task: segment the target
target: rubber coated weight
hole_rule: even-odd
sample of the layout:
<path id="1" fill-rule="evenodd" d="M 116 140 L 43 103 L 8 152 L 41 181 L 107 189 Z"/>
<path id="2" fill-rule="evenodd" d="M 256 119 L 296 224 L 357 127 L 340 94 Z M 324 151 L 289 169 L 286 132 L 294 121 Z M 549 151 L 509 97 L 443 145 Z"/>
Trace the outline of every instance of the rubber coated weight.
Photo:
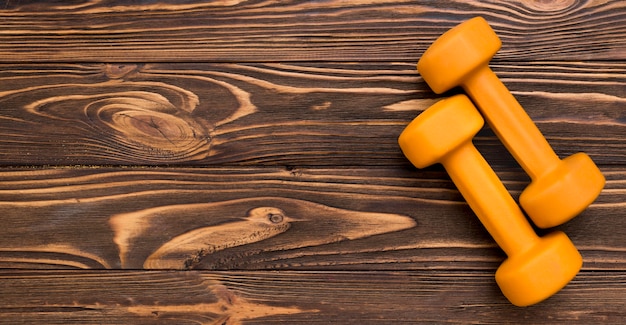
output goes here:
<path id="1" fill-rule="evenodd" d="M 485 117 L 488 123 L 507 148 L 531 178 L 532 182 L 520 197 L 520 204 L 537 226 L 544 228 L 560 225 L 579 214 L 597 198 L 605 184 L 605 177 L 587 154 L 579 153 L 561 161 L 534 123 L 518 102 L 487 65 L 489 61 L 501 46 L 501 42 L 493 30 L 483 18 L 476 17 L 457 26 L 445 33 L 430 46 L 418 62 L 417 68 L 422 77 L 436 93 L 441 93 L 460 85 L 473 100 Z"/>
<path id="2" fill-rule="evenodd" d="M 483 124 L 482 118 L 470 100 L 464 95 L 457 95 L 438 102 L 426 110 L 411 122 L 401 134 L 398 141 L 405 156 L 419 169 L 438 162 L 443 165 L 460 192 L 493 238 L 508 256 L 496 273 L 496 280 L 504 295 L 516 306 L 527 306 L 542 301 L 559 291 L 577 274 L 582 265 L 582 257 L 568 237 L 563 232 L 554 232 L 544 237 L 537 236 L 518 205 L 506 189 L 498 177 L 472 143 L 472 138 L 480 129 Z"/>
<path id="3" fill-rule="evenodd" d="M 401 146 L 406 157 L 418 168 L 424 168 L 438 162 L 456 148 L 468 143 L 484 125 L 484 121 L 476 109 L 470 106 L 464 105 L 466 97 L 454 97 L 441 100 L 435 105 L 426 110 L 407 127 L 400 139 L 400 143 L 404 139 L 408 139 L 412 142 Z"/>

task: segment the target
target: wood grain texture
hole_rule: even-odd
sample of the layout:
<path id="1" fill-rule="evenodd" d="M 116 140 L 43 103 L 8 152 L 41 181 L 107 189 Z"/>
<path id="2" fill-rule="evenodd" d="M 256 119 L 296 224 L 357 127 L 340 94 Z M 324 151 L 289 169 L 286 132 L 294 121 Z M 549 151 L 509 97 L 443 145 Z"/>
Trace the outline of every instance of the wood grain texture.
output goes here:
<path id="1" fill-rule="evenodd" d="M 0 65 L 0 164 L 13 165 L 165 165 L 180 164 L 206 166 L 230 165 L 311 166 L 398 166 L 406 163 L 397 145 L 397 137 L 407 123 L 441 97 L 433 94 L 417 74 L 414 63 L 286 64 L 181 64 Z M 626 117 L 622 108 L 626 100 L 626 65 L 610 63 L 523 62 L 517 65 L 497 65 L 493 68 L 524 106 L 559 155 L 564 156 L 581 151 L 588 152 L 599 165 L 626 164 Z M 516 165 L 490 130 L 484 130 L 475 140 L 476 145 L 492 164 L 514 169 Z"/>
<path id="2" fill-rule="evenodd" d="M 272 1 L 259 0 L 175 1 L 78 0 L 72 1 L 0 1 L 0 297 L 0 324 L 243 324 L 496 323 L 621 324 L 625 318 L 626 280 L 626 194 L 626 2 L 589 0 L 447 1 L 376 0 Z M 522 310 L 504 299 L 494 280 L 494 272 L 505 258 L 439 165 L 416 171 L 402 155 L 395 140 L 408 122 L 443 96 L 433 94 L 414 68 L 422 52 L 444 31 L 477 14 L 486 17 L 504 42 L 491 64 L 562 158 L 579 151 L 590 153 L 608 180 L 597 202 L 562 227 L 583 254 L 584 268 L 567 287 L 543 303 Z M 474 141 L 516 199 L 529 180 L 491 131 L 484 128 Z"/>
<path id="3" fill-rule="evenodd" d="M 0 268 L 113 268 L 218 269 L 222 270 L 245 269 L 338 270 L 476 269 L 494 271 L 504 257 L 442 171 L 399 169 L 239 169 L 57 168 L 7 171 L 0 173 L 0 209 L 5 225 L 0 231 Z M 561 228 L 569 234 L 585 258 L 584 270 L 620 270 L 625 266 L 624 251 L 626 237 L 623 213 L 626 174 L 619 169 L 605 169 L 608 183 L 601 197 L 580 216 Z M 507 172 L 500 176 L 516 197 L 527 182 L 525 174 Z"/>
<path id="4" fill-rule="evenodd" d="M 483 15 L 492 23 L 505 44 L 497 59 L 528 60 L 622 60 L 626 58 L 626 13 L 624 1 L 582 1 L 572 0 L 550 1 L 413 1 L 393 0 L 371 1 L 231 1 L 139 2 L 94 0 L 76 1 L 71 4 L 6 0 L 0 8 L 0 62 L 228 62 L 325 61 L 392 61 L 418 57 L 433 40 L 446 30 L 472 16 Z"/>
<path id="5" fill-rule="evenodd" d="M 375 323 L 442 324 L 472 323 L 527 324 L 547 323 L 556 324 L 589 323 L 620 324 L 626 315 L 623 307 L 626 302 L 626 278 L 621 274 L 601 272 L 583 272 L 568 287 L 549 299 L 549 303 L 523 308 L 512 307 L 501 295 L 490 274 L 481 271 L 469 272 L 440 271 L 436 272 L 244 272 L 119 272 L 16 271 L 0 273 L 0 311 L 3 323 L 90 324 L 242 324 L 326 324 L 330 323 L 351 324 Z"/>

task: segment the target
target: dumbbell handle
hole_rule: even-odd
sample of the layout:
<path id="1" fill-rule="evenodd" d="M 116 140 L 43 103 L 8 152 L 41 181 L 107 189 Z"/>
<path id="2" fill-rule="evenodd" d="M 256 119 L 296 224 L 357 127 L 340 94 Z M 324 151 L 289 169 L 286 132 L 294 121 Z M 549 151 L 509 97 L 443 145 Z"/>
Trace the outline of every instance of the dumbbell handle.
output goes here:
<path id="1" fill-rule="evenodd" d="M 534 231 L 518 206 L 498 177 L 483 157 L 471 142 L 467 142 L 445 156 L 441 162 L 458 189 L 489 233 L 508 256 L 525 251 L 536 244 L 540 239 Z"/>
<path id="2" fill-rule="evenodd" d="M 471 74 L 463 83 L 463 87 L 476 104 L 493 130 L 531 178 L 536 179 L 540 174 L 548 171 L 559 163 L 559 159 L 548 142 L 526 112 L 502 82 L 488 66 L 484 66 Z"/>

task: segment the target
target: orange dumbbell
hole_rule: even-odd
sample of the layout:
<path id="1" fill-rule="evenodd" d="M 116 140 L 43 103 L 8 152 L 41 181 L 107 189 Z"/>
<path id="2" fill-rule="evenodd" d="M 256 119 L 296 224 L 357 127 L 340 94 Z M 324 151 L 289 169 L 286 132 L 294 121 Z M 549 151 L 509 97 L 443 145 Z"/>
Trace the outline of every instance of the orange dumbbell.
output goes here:
<path id="1" fill-rule="evenodd" d="M 544 228 L 560 225 L 579 214 L 597 198 L 605 184 L 605 180 L 601 172 L 588 155 L 579 153 L 560 160 L 539 130 L 518 102 L 488 66 L 488 62 L 499 49 L 501 45 L 499 38 L 483 18 L 476 17 L 457 26 L 445 33 L 428 48 L 417 64 L 418 71 L 435 93 L 441 93 L 457 86 L 462 86 L 476 104 L 493 130 L 533 181 L 522 193 L 519 200 L 522 207 L 537 226 Z"/>
<path id="2" fill-rule="evenodd" d="M 508 257 L 498 269 L 495 278 L 504 295 L 516 306 L 527 306 L 541 301 L 553 295 L 568 283 L 578 272 L 582 265 L 582 257 L 565 233 L 557 231 L 540 238 L 534 231 L 518 205 L 508 192 L 498 177 L 472 143 L 472 138 L 483 126 L 484 120 L 472 103 L 465 95 L 457 95 L 438 102 L 423 112 L 409 124 L 399 137 L 399 144 L 406 157 L 419 169 L 439 162 L 443 165 L 465 199 L 488 231 Z"/>

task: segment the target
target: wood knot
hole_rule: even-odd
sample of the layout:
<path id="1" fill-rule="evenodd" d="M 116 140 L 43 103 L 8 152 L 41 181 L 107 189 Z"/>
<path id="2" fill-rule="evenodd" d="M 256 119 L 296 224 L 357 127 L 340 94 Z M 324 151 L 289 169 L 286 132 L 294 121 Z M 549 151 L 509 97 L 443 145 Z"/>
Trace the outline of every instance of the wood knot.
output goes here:
<path id="1" fill-rule="evenodd" d="M 79 121 L 81 125 L 87 125 L 91 131 L 97 133 L 95 137 L 112 149 L 116 149 L 117 157 L 127 157 L 134 161 L 144 161 L 148 163 L 163 162 L 167 163 L 203 159 L 208 153 L 210 142 L 209 131 L 192 114 L 199 102 L 198 98 L 194 93 L 169 84 L 155 83 L 122 82 L 101 84 L 96 88 L 86 86 L 82 89 L 71 89 L 78 93 L 52 96 L 36 101 L 24 107 L 29 113 L 55 120 L 68 121 Z"/>
<path id="2" fill-rule="evenodd" d="M 126 64 L 106 64 L 103 69 L 106 76 L 111 79 L 119 79 L 124 77 L 131 73 L 132 73 L 138 70 L 138 66 L 133 64 L 132 65 Z"/>
<path id="3" fill-rule="evenodd" d="M 205 135 L 200 125 L 196 125 L 193 120 L 170 114 L 147 110 L 132 109 L 117 111 L 102 121 L 109 124 L 120 136 L 118 140 L 126 145 L 155 158 L 172 159 L 181 155 L 185 156 L 192 153 L 199 148 L 208 146 L 209 136 Z"/>

